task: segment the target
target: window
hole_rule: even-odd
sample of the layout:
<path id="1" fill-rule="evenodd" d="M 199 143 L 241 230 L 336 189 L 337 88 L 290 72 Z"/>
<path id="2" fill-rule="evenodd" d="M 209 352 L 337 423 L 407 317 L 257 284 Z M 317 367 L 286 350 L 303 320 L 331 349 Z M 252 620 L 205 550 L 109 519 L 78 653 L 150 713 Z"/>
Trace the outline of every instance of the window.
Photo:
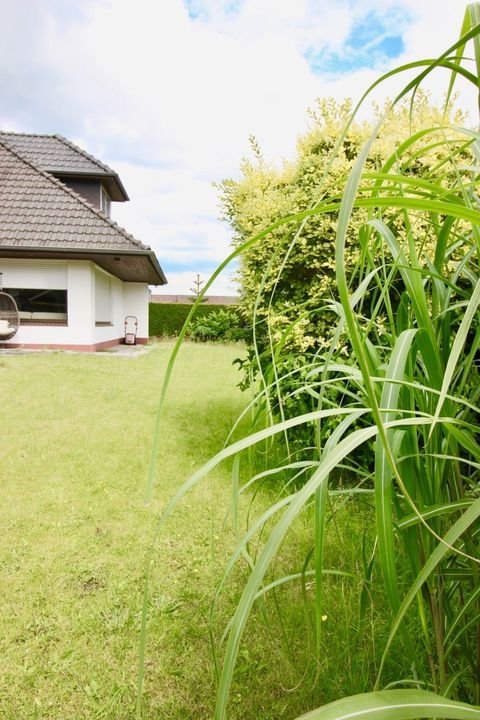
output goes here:
<path id="1" fill-rule="evenodd" d="M 111 206 L 111 202 L 110 198 L 103 187 L 101 185 L 100 198 L 100 208 L 104 214 L 110 217 Z"/>
<path id="2" fill-rule="evenodd" d="M 48 324 L 52 323 L 57 324 L 66 324 L 67 320 L 67 290 L 47 289 L 8 288 L 4 290 L 13 297 L 17 305 L 19 312 L 21 324 Z"/>

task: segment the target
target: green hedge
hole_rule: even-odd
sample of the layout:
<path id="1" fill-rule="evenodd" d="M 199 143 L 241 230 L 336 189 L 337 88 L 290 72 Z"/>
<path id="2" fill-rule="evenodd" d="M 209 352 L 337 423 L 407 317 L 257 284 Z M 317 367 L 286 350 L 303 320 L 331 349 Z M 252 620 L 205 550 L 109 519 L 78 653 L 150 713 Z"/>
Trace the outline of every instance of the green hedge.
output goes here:
<path id="1" fill-rule="evenodd" d="M 149 336 L 174 336 L 178 335 L 182 327 L 191 308 L 191 304 L 169 303 L 150 303 L 149 308 Z M 197 309 L 194 318 L 198 318 L 221 309 L 236 311 L 236 307 L 229 305 L 208 305 L 202 304 Z"/>

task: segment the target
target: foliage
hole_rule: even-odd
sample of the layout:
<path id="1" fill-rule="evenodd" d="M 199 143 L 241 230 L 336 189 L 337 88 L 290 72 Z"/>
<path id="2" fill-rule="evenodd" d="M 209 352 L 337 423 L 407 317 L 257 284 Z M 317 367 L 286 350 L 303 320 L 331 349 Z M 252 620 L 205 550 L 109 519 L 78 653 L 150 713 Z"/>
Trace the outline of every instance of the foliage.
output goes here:
<path id="1" fill-rule="evenodd" d="M 335 213 L 328 262 L 335 261 L 329 286 L 328 308 L 331 330 L 322 343 L 305 341 L 305 328 L 297 329 L 306 306 L 304 296 L 294 299 L 291 312 L 278 331 L 264 312 L 264 336 L 254 336 L 253 356 L 269 353 L 270 379 L 260 376 L 257 396 L 252 404 L 254 426 L 248 435 L 228 445 L 187 480 L 172 499 L 160 519 L 160 528 L 185 495 L 224 460 L 234 458 L 232 515 L 239 544 L 227 564 L 217 595 L 221 593 L 242 560 L 249 571 L 244 588 L 216 649 L 219 674 L 215 720 L 225 720 L 248 623 L 260 606 L 280 588 L 301 581 L 305 625 L 294 638 L 302 647 L 311 639 L 312 659 L 315 685 L 329 649 L 323 630 L 326 586 L 335 580 L 342 591 L 341 571 L 324 543 L 329 525 L 338 526 L 334 500 L 344 494 L 361 499 L 367 470 L 359 467 L 358 484 L 345 491 L 330 486 L 331 473 L 345 465 L 360 446 L 371 448 L 373 489 L 365 491 L 375 505 L 375 542 L 359 537 L 355 569 L 362 583 L 357 622 L 358 636 L 371 631 L 377 653 L 371 660 L 377 676 L 372 693 L 346 699 L 306 715 L 311 718 L 377 717 L 406 718 L 437 717 L 479 718 L 480 697 L 480 468 L 479 459 L 480 381 L 477 361 L 480 350 L 480 209 L 478 191 L 480 134 L 467 127 L 449 125 L 448 114 L 422 125 L 420 108 L 414 100 L 425 77 L 440 68 L 452 71 L 448 97 L 456 76 L 462 75 L 478 93 L 480 58 L 480 3 L 467 7 L 461 38 L 437 60 L 417 61 L 418 73 L 379 118 L 379 122 L 349 162 L 345 148 L 351 126 L 349 118 L 326 164 L 313 201 L 304 209 L 295 206 L 285 188 L 260 169 L 263 180 L 247 198 L 257 235 L 241 244 L 243 228 L 239 227 L 238 252 L 252 253 L 265 268 L 256 301 L 252 282 L 251 305 L 261 310 L 264 292 L 273 308 L 276 294 L 284 310 L 290 282 L 296 281 L 289 261 L 295 247 L 317 227 L 309 242 L 323 245 Z M 313 399 L 310 412 L 285 417 L 284 408 L 290 390 L 282 363 L 310 349 L 299 364 L 304 392 Z M 385 131 L 408 95 L 412 100 L 405 132 L 390 155 L 378 155 L 378 137 L 390 140 Z M 289 552 L 299 521 L 309 526 L 312 546 L 301 566 L 288 567 Z M 289 434 L 295 427 L 314 425 L 314 444 L 300 462 L 288 452 Z M 386 643 L 378 632 L 381 622 L 367 623 L 368 609 L 375 605 L 378 592 L 384 593 L 389 607 L 379 617 L 390 626 Z M 284 494 L 273 496 L 267 507 L 258 500 L 263 483 L 275 475 L 289 478 Z M 241 533 L 236 514 L 247 494 L 252 493 L 249 527 Z M 387 668 L 396 649 L 410 669 L 399 666 L 395 682 L 388 681 Z M 472 41 L 477 74 L 463 64 L 467 42 Z M 273 197 L 284 217 L 271 225 L 268 200 Z M 281 438 L 285 453 L 281 463 L 273 439 Z M 266 251 L 263 239 L 273 235 L 273 255 Z M 267 414 L 271 395 L 278 404 L 275 413 Z M 251 460 L 256 453 L 264 465 L 260 471 Z M 392 71 L 388 76 L 412 69 L 412 65 Z M 338 627 L 350 620 L 339 615 Z M 303 484 L 290 482 L 302 475 Z"/>
<path id="2" fill-rule="evenodd" d="M 480 717 L 480 710 L 476 710 L 467 704 L 455 702 L 428 692 L 416 690 L 390 690 L 376 693 L 369 693 L 340 700 L 306 714 L 299 720 L 350 720 L 352 716 L 359 720 L 370 720 L 375 717 L 380 717 L 384 720 L 411 720 L 419 717 L 437 719 L 440 713 L 451 720 L 463 720 Z"/>
<path id="3" fill-rule="evenodd" d="M 189 336 L 192 340 L 199 341 L 212 341 L 231 342 L 246 339 L 247 331 L 242 325 L 241 317 L 235 308 L 229 307 L 224 309 L 220 308 L 202 317 L 195 318 L 189 329 Z"/>
<path id="4" fill-rule="evenodd" d="M 149 336 L 166 337 L 178 336 L 192 308 L 190 304 L 172 303 L 150 303 L 149 308 Z M 226 309 L 231 306 L 198 305 L 196 309 L 196 316 L 200 319 L 206 318 L 212 313 L 218 312 L 219 309 Z"/>
<path id="5" fill-rule="evenodd" d="M 316 408 L 317 398 L 306 387 L 303 376 L 308 371 L 311 359 L 328 352 L 334 337 L 337 315 L 335 305 L 339 299 L 335 267 L 335 250 L 339 205 L 345 184 L 363 145 L 373 130 L 373 125 L 352 121 L 344 131 L 351 109 L 351 101 L 340 103 L 329 99 L 317 101 L 317 107 L 310 111 L 311 128 L 299 141 L 296 158 L 278 170 L 266 164 L 257 146 L 253 145 L 254 161 L 243 161 L 241 180 L 225 180 L 219 188 L 225 218 L 232 225 L 234 246 L 241 246 L 248 238 L 270 225 L 279 217 L 308 210 L 313 210 L 300 224 L 278 227 L 242 254 L 239 274 L 242 290 L 240 312 L 254 324 L 254 341 L 243 365 L 244 375 L 243 386 L 247 387 L 250 379 L 260 372 L 264 385 L 270 386 L 266 411 L 285 419 Z M 362 191 L 374 195 L 380 171 L 388 163 L 391 175 L 390 185 L 394 193 L 397 173 L 410 180 L 449 183 L 453 170 L 449 161 L 450 154 L 457 153 L 471 163 L 471 152 L 464 137 L 457 129 L 466 118 L 449 105 L 443 110 L 432 106 L 426 93 L 419 88 L 412 100 L 405 99 L 386 113 L 386 108 L 376 108 L 376 121 L 384 118 L 371 146 L 362 177 Z M 368 244 L 364 228 L 369 215 L 368 208 L 354 206 L 346 232 L 344 258 L 350 276 L 349 283 L 353 292 L 362 277 L 358 269 L 373 250 Z M 418 215 L 407 229 L 419 249 L 436 242 L 431 225 Z M 302 455 L 302 449 L 314 443 L 313 426 L 304 426 L 290 431 L 289 450 Z M 382 207 L 382 219 L 397 233 L 407 233 L 403 216 L 395 209 Z M 378 312 L 372 322 L 372 343 L 382 342 L 385 316 Z M 430 127 L 426 142 L 422 133 L 397 156 L 397 150 L 403 140 Z M 341 337 L 334 340 L 339 343 L 343 363 L 349 363 L 349 346 Z M 338 387 L 324 390 L 331 404 L 337 403 L 339 391 Z M 358 449 L 355 462 L 366 462 L 371 452 Z M 329 211 L 314 212 L 327 198 L 330 204 Z M 464 250 L 460 247 L 454 250 L 449 262 L 459 258 Z M 377 246 L 379 262 L 384 248 Z M 391 293 L 399 294 L 399 288 L 392 287 Z"/>
<path id="6" fill-rule="evenodd" d="M 242 254 L 239 278 L 242 288 L 242 310 L 246 318 L 256 318 L 256 341 L 261 350 L 268 348 L 270 336 L 272 343 L 283 343 L 296 352 L 315 352 L 328 346 L 334 315 L 331 310 L 332 302 L 338 300 L 335 275 L 335 241 L 338 218 L 338 201 L 329 212 L 309 215 L 300 226 L 279 227 Z M 340 198 L 347 178 L 362 146 L 373 129 L 366 123 L 352 122 L 345 134 L 343 129 L 351 110 L 350 100 L 340 104 L 331 99 L 321 99 L 310 113 L 311 128 L 299 141 L 296 158 L 279 169 L 269 166 L 257 149 L 253 160 L 243 160 L 240 180 L 227 179 L 220 184 L 220 197 L 224 218 L 232 225 L 234 245 L 239 246 L 248 238 L 270 225 L 278 218 L 313 208 L 326 198 L 334 202 Z M 446 172 L 444 162 L 450 151 L 449 139 L 465 142 L 452 126 L 463 124 L 460 111 L 444 113 L 430 104 L 428 96 L 420 90 L 415 94 L 413 115 L 408 101 L 401 103 L 390 112 L 376 138 L 366 163 L 362 184 L 366 188 L 376 186 L 375 174 L 395 151 L 401 139 L 421 128 L 451 125 L 445 130 L 431 131 L 429 151 L 420 150 L 421 141 L 413 145 L 394 162 L 395 170 L 409 176 L 440 179 Z M 345 262 L 351 270 L 360 256 L 359 230 L 367 219 L 367 210 L 355 207 L 348 229 L 345 247 Z M 426 227 L 421 222 L 412 230 L 417 243 L 428 241 Z M 384 109 L 377 108 L 377 117 L 382 116 Z M 403 222 L 396 214 L 396 223 Z"/>
<path id="7" fill-rule="evenodd" d="M 188 337 L 196 341 L 215 341 L 230 342 L 247 339 L 248 333 L 245 322 L 240 315 L 236 306 L 224 305 L 202 305 L 203 298 L 200 298 L 195 308 L 195 317 L 186 330 Z M 176 303 L 151 303 L 149 307 L 149 336 L 178 336 L 185 324 L 192 307 L 186 304 Z"/>

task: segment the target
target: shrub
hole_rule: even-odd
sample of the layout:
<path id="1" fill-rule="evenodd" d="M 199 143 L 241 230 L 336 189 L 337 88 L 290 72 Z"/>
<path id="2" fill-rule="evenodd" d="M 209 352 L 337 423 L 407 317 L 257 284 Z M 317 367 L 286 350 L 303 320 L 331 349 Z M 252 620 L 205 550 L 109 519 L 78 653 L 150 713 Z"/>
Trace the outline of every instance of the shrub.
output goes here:
<path id="1" fill-rule="evenodd" d="M 240 180 L 225 180 L 220 186 L 220 198 L 225 218 L 233 228 L 233 244 L 237 247 L 284 215 L 306 213 L 300 222 L 276 227 L 242 254 L 239 273 L 242 289 L 240 312 L 255 326 L 254 347 L 243 367 L 243 386 L 258 375 L 268 390 L 265 411 L 284 421 L 306 411 L 315 411 L 318 402 L 315 391 L 303 379 L 315 366 L 316 358 L 327 356 L 335 343 L 343 347 L 343 363 L 348 362 L 348 344 L 340 337 L 335 339 L 339 300 L 335 258 L 335 245 L 340 204 L 346 180 L 373 126 L 348 120 L 350 101 L 338 104 L 331 100 L 321 100 L 311 113 L 312 127 L 299 141 L 296 157 L 279 170 L 266 164 L 257 146 L 253 143 L 254 159 L 242 163 Z M 379 187 L 381 173 L 387 168 L 393 178 L 401 173 L 412 189 L 416 180 L 446 185 L 453 181 L 452 173 L 461 173 L 466 183 L 468 171 L 453 169 L 448 159 L 455 153 L 468 165 L 473 154 L 459 130 L 465 116 L 448 106 L 445 112 L 431 105 L 428 95 L 419 88 L 412 102 L 402 101 L 387 115 L 366 160 L 360 190 L 373 199 Z M 352 211 L 345 238 L 344 259 L 349 277 L 350 293 L 358 287 L 364 267 L 373 260 L 380 260 L 385 248 L 369 244 L 367 226 L 369 209 L 357 204 Z M 435 242 L 435 226 L 419 212 L 413 221 L 394 208 L 382 207 L 382 219 L 395 234 L 408 234 L 424 259 Z M 290 429 L 287 441 L 289 452 L 316 444 L 314 424 Z M 378 313 L 368 328 L 373 346 L 381 342 L 384 316 Z M 390 308 L 394 307 L 403 293 L 402 278 L 398 277 L 395 284 L 389 282 Z M 330 387 L 323 390 L 324 400 L 335 404 L 339 391 Z M 451 264 L 462 257 L 464 249 L 460 241 L 448 257 Z M 413 142 L 402 148 L 401 144 L 410 133 Z M 388 192 L 395 193 L 396 181 L 391 179 Z M 331 431 L 327 421 L 322 431 L 327 438 Z M 425 272 L 429 260 L 422 260 L 421 270 Z M 416 189 L 417 196 L 421 197 L 422 189 Z M 348 393 L 351 381 L 343 388 Z M 422 133 L 427 128 L 431 129 L 425 137 Z M 315 210 L 326 204 L 320 213 Z"/>
<path id="2" fill-rule="evenodd" d="M 273 344 L 281 343 L 296 352 L 320 352 L 329 342 L 334 321 L 330 308 L 332 301 L 338 301 L 335 273 L 335 242 L 339 206 L 345 181 L 372 127 L 365 123 L 352 122 L 344 133 L 351 107 L 350 100 L 340 104 L 331 99 L 320 100 L 310 113 L 311 127 L 299 140 L 296 156 L 280 169 L 269 166 L 264 160 L 257 145 L 253 143 L 254 159 L 242 162 L 240 180 L 226 179 L 219 186 L 223 217 L 232 226 L 234 246 L 238 246 L 282 217 L 304 211 L 310 211 L 300 224 L 277 227 L 242 254 L 239 276 L 242 292 L 240 310 L 249 321 L 255 315 L 257 344 L 261 352 Z M 366 164 L 361 187 L 374 193 L 378 181 L 377 174 L 388 160 L 393 171 L 409 177 L 444 181 L 449 153 L 465 139 L 454 129 L 464 121 L 463 113 L 437 109 L 430 104 L 428 95 L 419 89 L 414 99 L 412 114 L 409 102 L 402 102 L 391 112 L 377 136 Z M 348 270 L 352 269 L 365 251 L 360 230 L 369 216 L 366 208 L 356 207 L 353 211 L 346 238 L 345 259 Z M 435 126 L 439 128 L 429 134 L 430 148 L 422 147 L 421 137 L 397 160 L 394 153 L 402 139 L 420 129 Z M 429 241 L 432 236 L 427 222 L 419 221 L 410 229 L 418 245 Z M 383 212 L 385 220 L 391 218 L 399 230 L 403 222 L 402 215 L 385 208 Z M 329 198 L 331 210 L 317 215 L 314 210 L 325 198 Z"/>
<path id="3" fill-rule="evenodd" d="M 192 307 L 192 304 L 170 303 L 150 303 L 149 308 L 149 333 L 150 337 L 156 336 L 160 337 L 165 336 L 169 337 L 178 336 Z M 199 305 L 196 310 L 195 317 L 198 321 L 203 320 L 213 313 L 217 313 L 219 309 L 228 312 L 236 312 L 229 306 Z"/>
<path id="4" fill-rule="evenodd" d="M 231 308 L 227 309 L 219 308 L 210 313 L 201 316 L 194 319 L 188 334 L 191 339 L 198 341 L 211 341 L 230 342 L 246 339 L 247 330 L 242 324 L 240 316 L 237 310 Z"/>

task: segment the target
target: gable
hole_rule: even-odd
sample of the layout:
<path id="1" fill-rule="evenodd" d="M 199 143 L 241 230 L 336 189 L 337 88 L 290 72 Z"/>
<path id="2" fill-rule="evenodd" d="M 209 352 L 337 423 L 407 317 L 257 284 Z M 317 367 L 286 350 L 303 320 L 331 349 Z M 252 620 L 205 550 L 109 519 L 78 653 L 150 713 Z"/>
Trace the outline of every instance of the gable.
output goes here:
<path id="1" fill-rule="evenodd" d="M 97 210 L 82 198 L 46 172 L 40 170 L 5 145 L 0 137 L 0 251 L 3 257 L 21 256 L 60 258 L 66 255 L 93 260 L 113 274 L 127 281 L 146 282 L 153 284 L 164 284 L 166 280 L 153 251 Z"/>
<path id="2" fill-rule="evenodd" d="M 107 189 L 110 196 L 114 201 L 125 201 L 129 199 L 124 187 L 117 173 L 109 167 L 60 135 L 42 135 L 0 132 L 0 142 L 40 169 L 50 173 L 59 178 L 66 177 L 74 177 L 95 178 L 103 183 Z"/>

